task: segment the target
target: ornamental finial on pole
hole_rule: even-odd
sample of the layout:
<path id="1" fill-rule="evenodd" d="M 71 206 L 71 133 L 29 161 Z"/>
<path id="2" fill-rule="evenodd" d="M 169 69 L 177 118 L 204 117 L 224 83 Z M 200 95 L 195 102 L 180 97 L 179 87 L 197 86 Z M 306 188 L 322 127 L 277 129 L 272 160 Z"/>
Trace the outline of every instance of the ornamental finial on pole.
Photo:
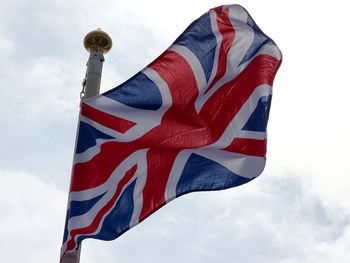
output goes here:
<path id="1" fill-rule="evenodd" d="M 94 50 L 98 50 L 105 54 L 106 53 L 111 49 L 112 45 L 112 40 L 109 35 L 105 32 L 99 28 L 96 30 L 94 30 L 90 32 L 85 36 L 84 41 L 84 46 L 87 51 L 90 52 Z"/>

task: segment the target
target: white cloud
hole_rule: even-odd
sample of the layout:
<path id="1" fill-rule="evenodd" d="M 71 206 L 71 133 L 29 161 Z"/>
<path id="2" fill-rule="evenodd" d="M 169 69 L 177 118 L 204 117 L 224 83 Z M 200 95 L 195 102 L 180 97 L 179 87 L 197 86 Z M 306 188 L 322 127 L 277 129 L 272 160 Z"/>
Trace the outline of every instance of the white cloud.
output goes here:
<path id="1" fill-rule="evenodd" d="M 65 205 L 67 201 L 67 195 L 61 191 L 51 182 L 38 179 L 35 175 L 24 172 L 0 170 L 0 180 L 1 178 L 0 190 L 1 194 L 0 199 L 0 230 L 1 234 L 0 249 L 2 261 L 17 263 L 24 262 L 32 263 L 45 262 L 57 262 L 59 258 L 59 248 L 63 235 Z"/>
<path id="2" fill-rule="evenodd" d="M 79 99 L 79 70 L 77 70 L 77 62 L 71 61 L 65 61 L 61 59 L 53 57 L 41 57 L 31 61 L 31 65 L 13 69 L 8 80 L 9 84 L 13 86 L 10 99 L 15 99 L 17 103 L 12 105 L 16 108 L 23 111 L 19 117 L 24 117 L 26 121 L 41 120 L 52 120 L 59 121 L 66 118 L 70 119 L 75 118 L 77 111 L 77 107 Z M 20 101 L 21 107 L 17 106 Z"/>
<path id="3" fill-rule="evenodd" d="M 1 34 L 1 30 L 0 33 L 0 55 L 3 56 L 9 56 L 15 49 L 15 43 L 11 39 L 7 38 L 3 35 Z"/>

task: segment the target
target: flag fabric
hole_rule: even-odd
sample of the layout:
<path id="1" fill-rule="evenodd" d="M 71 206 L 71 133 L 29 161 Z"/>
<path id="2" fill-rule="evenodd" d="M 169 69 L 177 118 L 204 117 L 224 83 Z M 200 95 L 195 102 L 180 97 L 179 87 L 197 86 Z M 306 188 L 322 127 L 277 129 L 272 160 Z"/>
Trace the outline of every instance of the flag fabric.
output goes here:
<path id="1" fill-rule="evenodd" d="M 77 145 L 75 154 L 61 257 L 77 249 L 83 239 L 90 238 L 105 240 L 113 240 L 173 199 L 190 192 L 226 189 L 246 183 L 260 175 L 264 168 L 266 159 L 266 127 L 269 115 L 273 80 L 281 62 L 281 53 L 273 41 L 261 31 L 244 8 L 238 5 L 227 5 L 212 9 L 193 22 L 165 52 L 148 66 L 121 85 L 100 95 L 82 101 Z"/>

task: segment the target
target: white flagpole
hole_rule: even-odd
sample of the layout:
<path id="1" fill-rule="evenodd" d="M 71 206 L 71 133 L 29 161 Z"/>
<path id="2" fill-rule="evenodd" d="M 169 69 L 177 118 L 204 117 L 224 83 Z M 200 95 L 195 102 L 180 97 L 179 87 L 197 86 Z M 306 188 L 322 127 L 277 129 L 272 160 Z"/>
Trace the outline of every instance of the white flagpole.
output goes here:
<path id="1" fill-rule="evenodd" d="M 100 85 L 104 58 L 103 54 L 107 53 L 111 49 L 112 45 L 112 41 L 108 34 L 101 30 L 102 29 L 97 29 L 87 34 L 84 39 L 84 46 L 90 54 L 87 64 L 87 68 L 85 77 L 83 81 L 83 88 L 80 95 L 81 99 L 85 99 L 99 94 L 100 90 Z M 79 247 L 76 251 L 66 254 L 62 259 L 61 263 L 79 263 L 80 259 L 81 243 Z M 77 135 L 79 132 L 77 130 Z M 76 142 L 77 145 L 77 139 Z"/>

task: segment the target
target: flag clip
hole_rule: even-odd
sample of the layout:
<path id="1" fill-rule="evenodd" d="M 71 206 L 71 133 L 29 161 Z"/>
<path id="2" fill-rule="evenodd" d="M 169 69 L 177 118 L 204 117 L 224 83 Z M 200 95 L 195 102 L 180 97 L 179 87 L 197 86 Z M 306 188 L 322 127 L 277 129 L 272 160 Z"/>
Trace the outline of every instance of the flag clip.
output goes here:
<path id="1" fill-rule="evenodd" d="M 82 81 L 82 89 L 80 93 L 80 99 L 84 99 L 83 98 L 85 94 L 85 89 L 87 80 L 85 77 Z"/>

